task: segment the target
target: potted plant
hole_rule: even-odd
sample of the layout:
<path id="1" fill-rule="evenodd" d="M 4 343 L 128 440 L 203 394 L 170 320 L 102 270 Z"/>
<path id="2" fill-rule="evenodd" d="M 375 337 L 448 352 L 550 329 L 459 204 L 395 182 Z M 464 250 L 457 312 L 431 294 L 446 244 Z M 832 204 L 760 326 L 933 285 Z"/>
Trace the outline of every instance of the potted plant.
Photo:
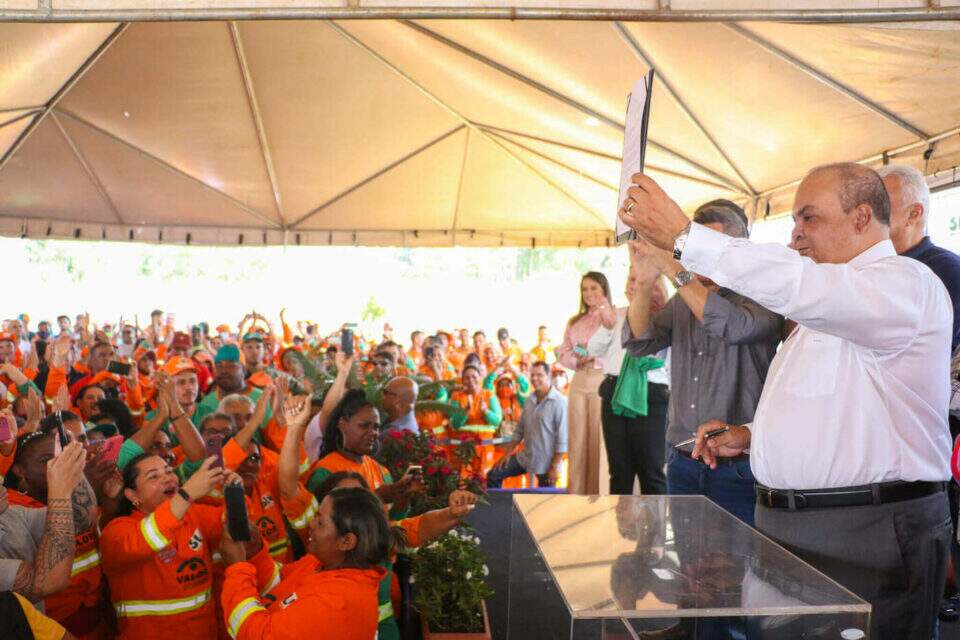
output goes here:
<path id="1" fill-rule="evenodd" d="M 491 636 L 485 601 L 493 592 L 485 582 L 489 572 L 479 545 L 479 539 L 464 530 L 456 529 L 416 551 L 413 557 L 412 577 L 415 587 L 414 607 L 420 612 L 424 640 L 490 640 Z"/>

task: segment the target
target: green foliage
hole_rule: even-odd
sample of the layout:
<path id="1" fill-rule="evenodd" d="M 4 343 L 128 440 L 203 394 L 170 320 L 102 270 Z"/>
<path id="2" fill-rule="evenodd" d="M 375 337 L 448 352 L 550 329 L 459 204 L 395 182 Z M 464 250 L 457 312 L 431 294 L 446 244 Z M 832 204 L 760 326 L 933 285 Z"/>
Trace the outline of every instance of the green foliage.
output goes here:
<path id="1" fill-rule="evenodd" d="M 489 571 L 479 547 L 479 539 L 464 531 L 455 530 L 419 549 L 413 559 L 413 574 L 416 591 L 414 605 L 421 614 L 426 617 L 433 632 L 481 632 L 485 629 L 481 603 L 494 594 L 485 581 Z"/>
<path id="2" fill-rule="evenodd" d="M 451 492 L 461 487 L 476 494 L 482 498 L 485 493 L 485 484 L 483 478 L 464 473 L 474 456 L 476 443 L 471 439 L 456 447 L 439 446 L 428 432 L 413 433 L 405 431 L 391 433 L 384 438 L 376 459 L 386 467 L 395 479 L 400 479 L 411 465 L 422 466 L 424 491 L 414 495 L 410 505 L 409 517 L 419 515 L 431 510 L 446 508 Z"/>
<path id="3" fill-rule="evenodd" d="M 370 296 L 367 301 L 364 310 L 362 311 L 361 318 L 364 322 L 368 322 L 373 323 L 378 321 L 386 314 L 386 310 L 378 304 L 373 296 Z"/>

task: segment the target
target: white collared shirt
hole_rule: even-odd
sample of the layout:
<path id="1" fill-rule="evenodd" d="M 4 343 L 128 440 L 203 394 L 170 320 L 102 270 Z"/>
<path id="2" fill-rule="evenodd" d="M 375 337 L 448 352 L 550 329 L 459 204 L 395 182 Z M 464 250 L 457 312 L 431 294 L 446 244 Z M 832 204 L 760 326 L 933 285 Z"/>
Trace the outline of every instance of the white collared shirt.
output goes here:
<path id="1" fill-rule="evenodd" d="M 923 263 L 897 255 L 890 240 L 880 241 L 845 264 L 818 264 L 779 244 L 751 244 L 693 223 L 683 254 L 683 265 L 793 320 L 801 325 L 784 344 L 771 364 L 751 429 L 751 468 L 759 483 L 778 489 L 810 489 L 843 487 L 898 480 L 944 481 L 950 477 L 949 463 L 952 447 L 947 421 L 950 388 L 949 373 L 953 313 L 949 297 L 941 281 Z"/>
<path id="2" fill-rule="evenodd" d="M 593 357 L 601 358 L 604 364 L 603 369 L 604 375 L 619 376 L 626 351 L 623 347 L 621 337 L 628 311 L 627 307 L 616 309 L 617 319 L 614 329 L 608 329 L 601 324 L 588 342 L 587 347 L 588 354 Z M 669 385 L 669 347 L 656 354 L 657 358 L 665 359 L 665 366 L 647 371 L 647 381 L 659 384 Z"/>

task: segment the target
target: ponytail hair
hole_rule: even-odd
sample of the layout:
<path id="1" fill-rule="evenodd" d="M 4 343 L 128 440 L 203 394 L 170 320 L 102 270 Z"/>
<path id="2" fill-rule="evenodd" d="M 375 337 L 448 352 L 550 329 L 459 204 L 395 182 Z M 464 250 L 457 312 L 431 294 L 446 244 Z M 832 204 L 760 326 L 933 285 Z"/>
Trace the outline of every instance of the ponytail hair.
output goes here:
<path id="1" fill-rule="evenodd" d="M 323 435 L 323 439 L 318 454 L 318 460 L 329 454 L 343 449 L 343 436 L 339 426 L 341 420 L 349 420 L 364 408 L 370 407 L 377 408 L 367 397 L 363 390 L 348 390 L 335 408 L 331 414 Z"/>

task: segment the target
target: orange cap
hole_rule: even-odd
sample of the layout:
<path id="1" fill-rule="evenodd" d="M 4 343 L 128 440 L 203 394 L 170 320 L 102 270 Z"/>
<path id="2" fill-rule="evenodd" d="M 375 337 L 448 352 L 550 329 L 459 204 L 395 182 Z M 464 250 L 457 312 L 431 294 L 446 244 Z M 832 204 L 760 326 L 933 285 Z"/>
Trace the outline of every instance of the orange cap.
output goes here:
<path id="1" fill-rule="evenodd" d="M 174 356 L 165 363 L 162 368 L 163 371 L 172 377 L 187 371 L 197 373 L 197 366 L 190 358 L 179 356 Z"/>

